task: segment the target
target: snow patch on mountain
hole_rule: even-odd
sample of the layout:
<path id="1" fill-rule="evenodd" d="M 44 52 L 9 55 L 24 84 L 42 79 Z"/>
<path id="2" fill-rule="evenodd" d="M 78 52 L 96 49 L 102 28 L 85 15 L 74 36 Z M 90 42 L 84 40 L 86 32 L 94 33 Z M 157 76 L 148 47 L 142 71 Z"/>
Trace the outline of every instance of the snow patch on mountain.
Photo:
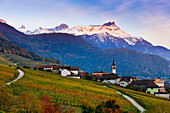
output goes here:
<path id="1" fill-rule="evenodd" d="M 98 42 L 99 41 L 100 41 L 104 43 L 104 41 L 106 41 L 108 37 L 108 35 L 115 37 L 122 38 L 130 45 L 135 45 L 135 44 L 137 40 L 137 38 L 133 37 L 130 35 L 121 30 L 118 26 L 116 26 L 115 22 L 110 22 L 106 23 L 102 25 L 88 25 L 90 26 L 85 25 L 81 26 L 77 26 L 70 28 L 65 24 L 61 24 L 61 25 L 54 28 L 46 28 L 38 27 L 40 28 L 33 30 L 35 31 L 26 30 L 23 26 L 18 29 L 20 31 L 26 34 L 32 35 L 33 34 L 51 33 L 67 33 L 72 34 L 77 36 L 84 35 L 93 35 L 97 34 L 99 38 Z"/>
<path id="2" fill-rule="evenodd" d="M 2 23 L 6 23 L 6 21 L 2 19 L 0 19 L 1 24 Z"/>

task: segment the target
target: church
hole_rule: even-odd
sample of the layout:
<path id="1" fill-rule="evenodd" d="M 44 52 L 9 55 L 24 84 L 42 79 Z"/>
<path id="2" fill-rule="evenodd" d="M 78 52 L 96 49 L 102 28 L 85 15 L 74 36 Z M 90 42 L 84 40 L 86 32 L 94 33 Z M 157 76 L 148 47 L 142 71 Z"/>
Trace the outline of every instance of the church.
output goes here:
<path id="1" fill-rule="evenodd" d="M 114 60 L 113 58 L 113 62 L 111 66 L 111 73 L 99 72 L 92 73 L 93 76 L 97 76 L 98 78 L 97 82 L 98 81 L 100 81 L 106 83 L 118 84 L 120 79 L 121 78 L 117 75 L 116 70 L 116 65 Z"/>

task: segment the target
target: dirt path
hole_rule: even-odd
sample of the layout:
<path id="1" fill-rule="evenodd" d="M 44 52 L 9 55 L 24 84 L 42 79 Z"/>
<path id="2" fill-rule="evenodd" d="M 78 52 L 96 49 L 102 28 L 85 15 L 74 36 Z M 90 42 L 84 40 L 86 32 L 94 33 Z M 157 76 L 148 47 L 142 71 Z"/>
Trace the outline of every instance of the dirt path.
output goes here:
<path id="1" fill-rule="evenodd" d="M 24 72 L 19 69 L 18 70 L 19 74 L 17 78 L 12 81 L 8 83 L 6 83 L 6 85 L 10 85 L 11 83 L 16 81 L 24 76 Z"/>
<path id="2" fill-rule="evenodd" d="M 128 96 L 121 93 L 117 91 L 117 93 L 121 94 L 121 95 L 130 101 L 134 106 L 138 108 L 141 112 L 142 113 L 145 111 L 146 111 L 143 107 L 138 104 L 135 100 Z"/>

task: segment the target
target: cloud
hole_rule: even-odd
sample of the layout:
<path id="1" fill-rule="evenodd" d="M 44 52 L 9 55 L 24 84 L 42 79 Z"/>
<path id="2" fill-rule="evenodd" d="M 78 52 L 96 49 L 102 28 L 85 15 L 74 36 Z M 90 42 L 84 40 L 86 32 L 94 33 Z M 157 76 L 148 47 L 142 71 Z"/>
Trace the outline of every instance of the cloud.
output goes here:
<path id="1" fill-rule="evenodd" d="M 121 11 L 125 11 L 130 9 L 130 7 L 132 7 L 134 2 L 136 1 L 134 0 L 127 1 L 125 0 L 124 1 L 121 5 L 118 6 L 116 10 L 117 12 Z"/>

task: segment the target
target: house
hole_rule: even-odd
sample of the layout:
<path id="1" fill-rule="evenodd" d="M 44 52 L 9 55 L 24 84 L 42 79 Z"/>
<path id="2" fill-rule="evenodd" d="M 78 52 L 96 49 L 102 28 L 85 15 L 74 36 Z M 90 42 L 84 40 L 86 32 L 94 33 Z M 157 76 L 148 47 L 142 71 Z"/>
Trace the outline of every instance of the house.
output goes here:
<path id="1" fill-rule="evenodd" d="M 146 93 L 148 93 L 154 95 L 156 92 L 157 94 L 159 90 L 159 86 L 154 83 L 154 81 L 150 81 L 148 85 L 147 83 L 147 88 Z"/>
<path id="2" fill-rule="evenodd" d="M 61 76 L 65 76 L 75 78 L 79 78 L 80 80 L 79 71 L 79 67 L 75 67 L 65 66 L 60 67 L 62 66 L 52 65 L 37 65 L 37 70 L 52 71 L 54 73 L 61 74 Z"/>
<path id="3" fill-rule="evenodd" d="M 90 74 L 87 72 L 80 72 L 79 71 L 78 76 L 82 77 L 87 76 Z"/>
<path id="4" fill-rule="evenodd" d="M 60 66 L 53 65 L 53 69 L 52 72 L 55 73 L 59 74 L 60 71 L 59 70 Z"/>
<path id="5" fill-rule="evenodd" d="M 51 65 L 37 65 L 37 70 L 52 71 L 53 70 L 53 66 Z"/>
<path id="6" fill-rule="evenodd" d="M 156 96 L 164 97 L 169 99 L 169 93 L 166 92 L 165 88 L 160 88 L 159 87 L 158 92 L 155 93 L 155 97 Z"/>
<path id="7" fill-rule="evenodd" d="M 37 67 L 37 71 L 38 70 L 42 71 L 44 66 L 46 65 L 37 65 L 36 69 Z"/>
<path id="8" fill-rule="evenodd" d="M 43 68 L 44 71 L 52 71 L 53 70 L 53 66 L 51 65 L 45 65 Z"/>
<path id="9" fill-rule="evenodd" d="M 70 67 L 70 71 L 76 75 L 78 75 L 79 71 L 79 67 Z"/>
<path id="10" fill-rule="evenodd" d="M 131 82 L 136 80 L 136 77 L 128 76 L 122 76 L 120 80 L 119 85 L 125 87 L 131 83 Z"/>
<path id="11" fill-rule="evenodd" d="M 70 74 L 72 75 L 67 75 L 67 77 L 75 78 L 80 79 L 81 77 L 76 75 L 73 73 Z"/>
<path id="12" fill-rule="evenodd" d="M 71 75 L 72 72 L 74 75 L 78 75 L 79 72 L 79 67 L 70 67 L 70 66 L 64 66 L 59 68 L 59 69 L 61 73 L 61 76 L 65 76 L 66 73 L 65 73 L 67 69 L 67 73 L 69 71 L 70 73 L 68 73 L 68 75 Z M 64 71 L 63 71 L 64 70 Z M 64 72 L 64 73 L 63 72 Z M 64 75 L 63 75 L 64 74 Z"/>
<path id="13" fill-rule="evenodd" d="M 101 78 L 102 74 L 110 74 L 102 71 L 97 71 L 99 72 L 95 72 L 91 74 L 93 76 L 97 78 Z"/>
<path id="14" fill-rule="evenodd" d="M 71 72 L 67 69 L 62 69 L 61 72 L 61 76 L 66 76 L 71 75 Z"/>
<path id="15" fill-rule="evenodd" d="M 154 81 L 155 79 L 154 83 L 160 87 L 164 87 L 164 81 L 161 79 L 157 79 L 155 76 Z"/>
<path id="16" fill-rule="evenodd" d="M 109 74 L 102 74 L 101 78 L 100 79 L 101 81 L 105 83 L 109 83 L 116 84 L 117 83 L 117 79 L 120 78 L 117 74 L 111 73 L 107 73 Z"/>
<path id="17" fill-rule="evenodd" d="M 159 92 L 154 94 L 156 95 L 154 96 L 157 96 L 164 97 L 169 99 L 169 93 L 165 92 Z"/>
<path id="18" fill-rule="evenodd" d="M 147 84 L 151 83 L 149 82 L 151 81 L 155 81 L 153 80 L 146 80 L 142 79 L 144 80 L 133 80 L 130 84 L 131 86 L 138 87 L 142 88 L 142 91 L 146 91 L 147 89 Z"/>
<path id="19" fill-rule="evenodd" d="M 80 79 L 79 72 L 79 67 L 74 67 L 66 66 L 62 66 L 64 67 L 60 67 L 59 69 L 61 76 L 63 76 L 75 78 Z"/>

